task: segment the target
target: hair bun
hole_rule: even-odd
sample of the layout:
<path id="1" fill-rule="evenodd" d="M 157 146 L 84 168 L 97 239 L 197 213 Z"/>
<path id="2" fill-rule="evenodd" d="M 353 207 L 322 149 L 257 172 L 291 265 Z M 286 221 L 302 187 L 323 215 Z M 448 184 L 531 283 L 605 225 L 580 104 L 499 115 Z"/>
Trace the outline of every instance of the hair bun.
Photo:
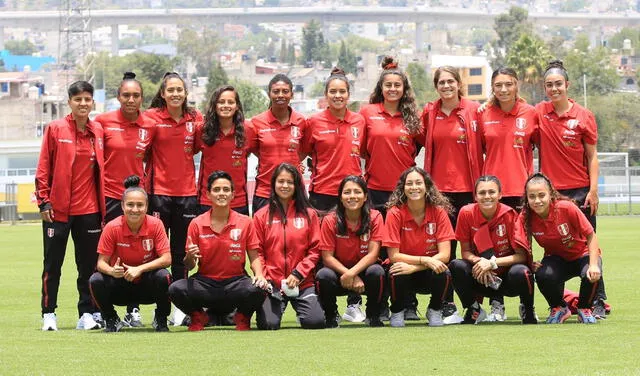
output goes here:
<path id="1" fill-rule="evenodd" d="M 554 68 L 566 69 L 565 68 L 563 64 L 563 61 L 558 59 L 556 59 L 551 61 L 550 61 L 547 66 L 546 70 Z"/>
<path id="2" fill-rule="evenodd" d="M 125 179 L 124 184 L 125 189 L 127 189 L 131 187 L 139 187 L 140 183 L 140 177 L 139 177 L 136 175 L 131 175 Z"/>
<path id="3" fill-rule="evenodd" d="M 381 62 L 381 65 L 384 70 L 396 69 L 399 67 L 398 66 L 397 62 L 395 62 L 393 57 L 387 55 L 386 57 L 385 55 Z"/>
<path id="4" fill-rule="evenodd" d="M 136 78 L 136 74 L 132 72 L 125 72 L 123 76 L 123 80 L 131 80 Z"/>
<path id="5" fill-rule="evenodd" d="M 333 68 L 330 73 L 331 76 L 337 76 L 341 75 L 342 76 L 346 76 L 345 71 L 341 68 L 336 66 L 336 67 Z"/>

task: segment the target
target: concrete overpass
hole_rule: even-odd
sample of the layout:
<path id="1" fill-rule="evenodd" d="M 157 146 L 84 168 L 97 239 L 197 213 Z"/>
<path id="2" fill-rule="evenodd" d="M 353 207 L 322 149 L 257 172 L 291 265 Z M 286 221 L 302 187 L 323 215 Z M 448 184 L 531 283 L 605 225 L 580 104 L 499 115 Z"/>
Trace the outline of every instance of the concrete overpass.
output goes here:
<path id="1" fill-rule="evenodd" d="M 278 23 L 305 23 L 314 19 L 325 25 L 331 24 L 366 23 L 416 23 L 416 45 L 422 46 L 422 26 L 426 24 L 491 25 L 498 14 L 482 10 L 417 6 L 415 7 L 285 7 L 175 9 L 91 10 L 92 27 L 111 26 L 116 32 L 118 25 L 168 24 L 200 24 L 221 25 L 226 23 L 237 24 Z M 624 15 L 617 14 L 567 13 L 529 13 L 529 19 L 536 25 L 559 26 L 582 26 L 592 33 L 592 42 L 602 26 L 640 26 L 640 14 L 636 13 Z M 60 13 L 55 11 L 44 11 L 0 12 L 0 28 L 30 28 L 42 31 L 54 31 L 59 29 Z M 0 35 L 0 45 L 4 39 Z M 115 38 L 117 43 L 117 32 Z"/>

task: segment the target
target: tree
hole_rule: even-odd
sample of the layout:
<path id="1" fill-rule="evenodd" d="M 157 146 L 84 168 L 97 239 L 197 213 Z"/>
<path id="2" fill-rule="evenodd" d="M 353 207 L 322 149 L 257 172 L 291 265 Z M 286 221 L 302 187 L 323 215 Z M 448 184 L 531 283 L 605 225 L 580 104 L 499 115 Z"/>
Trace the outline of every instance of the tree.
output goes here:
<path id="1" fill-rule="evenodd" d="M 249 118 L 266 110 L 269 101 L 267 95 L 264 91 L 248 81 L 244 80 L 236 80 L 231 83 L 237 91 L 243 107 L 245 118 Z"/>
<path id="2" fill-rule="evenodd" d="M 431 84 L 432 80 L 430 76 L 422 65 L 416 62 L 412 62 L 407 65 L 406 72 L 409 79 L 419 108 L 424 106 L 429 102 L 436 99 L 438 95 Z"/>
<path id="3" fill-rule="evenodd" d="M 509 52 L 512 45 L 519 39 L 522 34 L 531 34 L 534 28 L 529 20 L 528 22 L 528 11 L 522 8 L 512 6 L 507 14 L 503 14 L 495 18 L 494 23 L 494 29 L 498 36 L 494 44 L 495 54 L 495 58 L 492 64 L 496 67 L 504 65 L 505 57 Z"/>
<path id="4" fill-rule="evenodd" d="M 637 28 L 633 28 L 625 27 L 608 39 L 607 44 L 608 48 L 615 49 L 623 49 L 623 41 L 628 38 L 631 42 L 631 46 L 636 49 L 640 48 L 640 32 Z"/>
<path id="5" fill-rule="evenodd" d="M 610 95 L 589 97 L 589 109 L 594 113 L 598 127 L 598 151 L 611 152 L 626 152 L 631 147 L 640 143 L 640 114 L 637 110 L 640 105 L 640 97 L 634 93 L 611 93 Z"/>
<path id="6" fill-rule="evenodd" d="M 285 38 L 281 38 L 281 42 L 279 54 L 279 62 L 281 63 L 285 63 L 287 59 L 287 47 L 286 40 Z"/>
<path id="7" fill-rule="evenodd" d="M 296 60 L 295 47 L 292 41 L 288 46 L 287 57 L 287 58 L 286 62 L 291 66 L 295 65 Z"/>
<path id="8" fill-rule="evenodd" d="M 518 40 L 512 45 L 506 58 L 507 65 L 515 70 L 522 82 L 521 89 L 521 93 L 523 97 L 532 103 L 536 103 L 542 99 L 542 76 L 547 65 L 551 58 L 550 54 L 545 43 L 541 39 L 534 35 L 526 34 L 522 34 Z"/>
<path id="9" fill-rule="evenodd" d="M 274 40 L 270 40 L 268 44 L 267 43 L 266 54 L 266 58 L 265 58 L 268 62 L 273 57 L 275 57 L 275 53 L 276 49 Z"/>
<path id="10" fill-rule="evenodd" d="M 589 95 L 610 93 L 615 89 L 619 81 L 615 68 L 611 66 L 609 52 L 605 47 L 597 47 L 592 50 L 589 46 L 589 41 L 587 35 L 581 34 L 576 39 L 574 46 L 575 48 L 567 54 L 564 60 L 564 64 L 574 84 L 569 87 L 569 95 L 577 98 L 583 94 L 583 81 L 586 76 L 587 83 L 587 92 Z"/>
<path id="11" fill-rule="evenodd" d="M 189 28 L 181 29 L 178 37 L 177 46 L 178 53 L 191 59 L 195 63 L 198 76 L 204 76 L 208 74 L 209 69 L 214 63 L 221 44 L 219 38 L 215 32 L 208 28 L 204 28 L 200 34 L 194 30 Z"/>
<path id="12" fill-rule="evenodd" d="M 208 77 L 208 81 L 206 87 L 205 101 L 202 107 L 204 108 L 208 102 L 214 90 L 223 85 L 229 84 L 229 78 L 226 72 L 219 62 L 217 64 L 213 64 L 209 71 Z"/>
<path id="13" fill-rule="evenodd" d="M 357 74 L 357 61 L 356 57 L 348 48 L 343 39 L 340 45 L 340 49 L 338 57 L 337 65 L 343 69 L 347 73 Z"/>
<path id="14" fill-rule="evenodd" d="M 328 44 L 325 41 L 324 36 L 320 30 L 320 25 L 316 20 L 312 20 L 303 27 L 302 50 L 302 62 L 305 63 L 309 62 L 330 61 L 329 57 L 330 51 Z"/>
<path id="15" fill-rule="evenodd" d="M 9 51 L 12 55 L 31 55 L 38 51 L 35 45 L 29 40 L 25 39 L 26 40 L 10 40 L 5 42 L 5 49 Z"/>

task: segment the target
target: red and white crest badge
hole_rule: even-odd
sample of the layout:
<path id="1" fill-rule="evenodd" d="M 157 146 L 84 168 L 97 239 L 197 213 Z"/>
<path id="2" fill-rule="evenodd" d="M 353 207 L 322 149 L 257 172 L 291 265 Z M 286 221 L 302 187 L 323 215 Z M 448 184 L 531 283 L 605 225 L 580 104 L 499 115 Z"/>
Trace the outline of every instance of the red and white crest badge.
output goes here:
<path id="1" fill-rule="evenodd" d="M 48 228 L 47 230 L 47 234 L 49 238 L 52 238 L 53 237 L 55 232 L 54 229 L 55 228 Z"/>
<path id="2" fill-rule="evenodd" d="M 144 129 L 140 128 L 142 129 L 139 129 L 139 137 L 140 141 L 145 141 L 147 138 L 148 134 L 148 130 Z"/>
<path id="3" fill-rule="evenodd" d="M 304 228 L 304 218 L 299 217 L 295 217 L 297 218 L 294 218 L 293 224 L 296 229 L 300 229 Z"/>
<path id="4" fill-rule="evenodd" d="M 563 236 L 567 236 L 569 233 L 569 227 L 567 223 L 563 223 L 557 227 L 559 233 Z"/>
<path id="5" fill-rule="evenodd" d="M 477 130 L 477 122 L 476 120 L 472 120 L 471 123 L 471 128 L 473 132 L 476 132 Z"/>
<path id="6" fill-rule="evenodd" d="M 504 237 L 506 234 L 506 226 L 503 224 L 501 224 L 497 226 L 496 230 L 496 234 L 501 237 Z"/>
<path id="7" fill-rule="evenodd" d="M 579 122 L 579 120 L 575 119 L 571 119 L 567 121 L 567 127 L 572 130 L 576 128 L 578 126 Z"/>
<path id="8" fill-rule="evenodd" d="M 153 239 L 143 239 L 142 241 L 142 245 L 143 249 L 147 252 L 151 252 L 152 251 L 154 246 L 154 242 Z"/>
<path id="9" fill-rule="evenodd" d="M 295 138 L 299 138 L 300 136 L 300 130 L 298 126 L 291 126 L 290 131 L 291 137 Z"/>
<path id="10" fill-rule="evenodd" d="M 365 242 L 369 241 L 370 236 L 369 232 L 366 233 L 361 235 L 360 238 L 361 241 Z"/>
<path id="11" fill-rule="evenodd" d="M 527 125 L 527 123 L 526 119 L 522 118 L 516 118 L 516 122 L 515 125 L 517 129 L 522 130 L 526 129 Z"/>
<path id="12" fill-rule="evenodd" d="M 194 125 L 193 122 L 187 122 L 186 124 L 186 128 L 189 133 L 193 133 L 194 129 Z"/>
<path id="13" fill-rule="evenodd" d="M 242 230 L 240 229 L 232 229 L 230 232 L 230 236 L 231 240 L 235 241 L 239 241 L 241 234 Z"/>
<path id="14" fill-rule="evenodd" d="M 358 128 L 356 127 L 351 127 L 351 132 L 352 136 L 354 139 L 358 139 L 359 137 L 359 133 L 360 133 Z"/>
<path id="15" fill-rule="evenodd" d="M 436 228 L 436 223 L 430 222 L 426 225 L 425 229 L 426 233 L 430 235 L 434 235 L 436 232 L 437 226 Z"/>

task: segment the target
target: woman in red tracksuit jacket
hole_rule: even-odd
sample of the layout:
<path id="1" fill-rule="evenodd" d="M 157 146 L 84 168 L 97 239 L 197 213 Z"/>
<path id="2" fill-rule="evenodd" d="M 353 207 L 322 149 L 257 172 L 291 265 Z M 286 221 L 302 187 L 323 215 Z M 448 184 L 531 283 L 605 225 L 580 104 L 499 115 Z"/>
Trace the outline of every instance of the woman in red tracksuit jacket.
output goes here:
<path id="1" fill-rule="evenodd" d="M 279 329 L 284 309 L 289 301 L 292 305 L 303 329 L 319 329 L 325 327 L 324 313 L 314 289 L 314 274 L 316 265 L 320 257 L 319 246 L 320 228 L 318 216 L 309 203 L 304 188 L 302 177 L 296 167 L 287 163 L 281 163 L 274 171 L 271 181 L 271 193 L 268 205 L 259 210 L 254 217 L 254 223 L 260 243 L 259 252 L 264 270 L 265 277 L 273 286 L 273 293 L 267 297 L 262 306 L 257 312 L 257 325 L 259 329 L 274 330 Z"/>
<path id="2" fill-rule="evenodd" d="M 78 270 L 77 287 L 79 294 L 78 311 L 80 319 L 76 329 L 99 329 L 101 318 L 90 296 L 88 280 L 93 272 L 97 261 L 97 247 L 101 232 L 101 226 L 105 213 L 103 182 L 103 131 L 100 124 L 89 119 L 89 114 L 93 106 L 93 86 L 86 81 L 79 81 L 72 84 L 68 90 L 71 113 L 64 118 L 54 121 L 47 126 L 43 139 L 35 180 L 36 196 L 43 222 L 44 268 L 42 275 L 42 300 L 43 330 L 57 330 L 55 311 L 62 266 L 69 234 L 71 231 L 75 249 L 75 258 Z"/>

